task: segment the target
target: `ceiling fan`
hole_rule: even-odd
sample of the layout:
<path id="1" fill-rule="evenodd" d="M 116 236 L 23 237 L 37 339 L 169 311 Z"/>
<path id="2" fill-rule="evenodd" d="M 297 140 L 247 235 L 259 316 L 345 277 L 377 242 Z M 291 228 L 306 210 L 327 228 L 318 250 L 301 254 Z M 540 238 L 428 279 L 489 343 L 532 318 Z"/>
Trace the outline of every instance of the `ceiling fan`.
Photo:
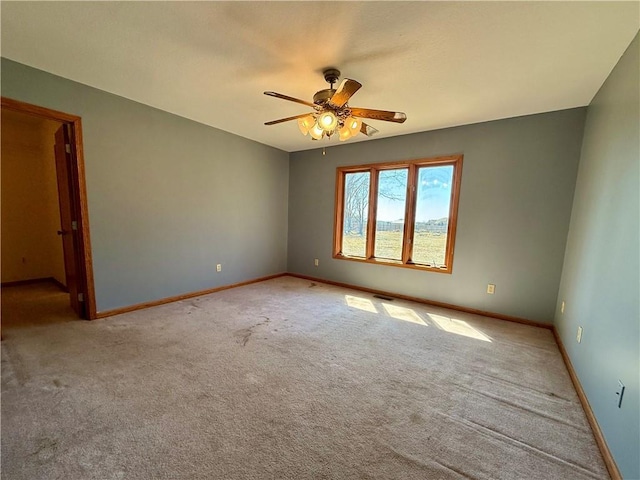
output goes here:
<path id="1" fill-rule="evenodd" d="M 353 107 L 349 106 L 347 102 L 362 86 L 359 82 L 346 78 L 341 82 L 337 89 L 332 88 L 340 76 L 340 71 L 334 68 L 328 68 L 323 71 L 325 80 L 330 84 L 330 88 L 321 90 L 315 93 L 313 97 L 313 103 L 270 91 L 265 91 L 264 94 L 270 96 L 302 104 L 313 108 L 314 112 L 297 115 L 268 122 L 264 125 L 273 125 L 293 120 L 298 120 L 298 126 L 304 135 L 309 134 L 313 140 L 320 140 L 325 136 L 329 138 L 337 132 L 341 141 L 345 141 L 361 132 L 368 136 L 374 135 L 378 130 L 362 121 L 361 118 L 403 123 L 407 118 L 405 113 Z"/>

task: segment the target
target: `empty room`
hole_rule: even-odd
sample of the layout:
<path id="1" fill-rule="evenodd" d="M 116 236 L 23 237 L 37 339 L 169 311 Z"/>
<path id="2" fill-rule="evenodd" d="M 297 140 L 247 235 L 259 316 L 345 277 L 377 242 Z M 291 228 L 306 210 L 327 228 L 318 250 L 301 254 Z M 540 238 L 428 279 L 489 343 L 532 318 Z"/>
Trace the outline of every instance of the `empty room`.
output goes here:
<path id="1" fill-rule="evenodd" d="M 1 45 L 1 478 L 6 480 L 213 479 L 640 479 L 640 2 L 267 2 L 62 2 L 1 1 Z"/>

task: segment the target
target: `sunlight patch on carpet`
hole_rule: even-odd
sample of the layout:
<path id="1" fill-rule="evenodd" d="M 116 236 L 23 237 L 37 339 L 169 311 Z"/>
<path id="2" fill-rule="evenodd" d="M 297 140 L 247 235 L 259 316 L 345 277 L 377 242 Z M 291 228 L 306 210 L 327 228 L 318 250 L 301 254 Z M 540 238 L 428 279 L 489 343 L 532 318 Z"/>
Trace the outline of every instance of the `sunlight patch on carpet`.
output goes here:
<path id="1" fill-rule="evenodd" d="M 371 300 L 365 298 L 348 295 L 345 295 L 346 304 L 350 307 L 355 308 L 373 313 L 378 313 L 377 309 Z"/>
<path id="2" fill-rule="evenodd" d="M 436 314 L 428 313 L 429 317 L 437 327 L 447 332 L 472 338 L 488 342 L 492 340 L 486 335 L 473 327 L 466 322 L 462 320 L 455 319 Z"/>
<path id="3" fill-rule="evenodd" d="M 424 326 L 429 326 L 432 322 L 439 329 L 443 331 L 487 342 L 492 342 L 491 338 L 465 321 L 436 314 L 430 313 L 426 314 L 430 322 L 429 322 L 413 309 L 388 303 L 382 302 L 381 306 L 388 317 Z M 380 314 L 372 300 L 362 297 L 350 295 L 344 295 L 345 301 L 349 307 L 372 313 Z"/>
<path id="4" fill-rule="evenodd" d="M 389 316 L 396 319 L 427 326 L 429 325 L 412 309 L 404 307 L 383 303 L 382 305 Z"/>

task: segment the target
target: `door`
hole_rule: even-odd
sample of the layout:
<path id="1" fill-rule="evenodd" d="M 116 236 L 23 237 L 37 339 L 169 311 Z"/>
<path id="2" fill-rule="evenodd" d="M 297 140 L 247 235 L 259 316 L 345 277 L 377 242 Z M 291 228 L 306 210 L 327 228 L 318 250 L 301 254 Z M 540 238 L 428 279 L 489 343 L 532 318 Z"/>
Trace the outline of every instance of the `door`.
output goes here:
<path id="1" fill-rule="evenodd" d="M 78 235 L 75 207 L 72 197 L 71 187 L 73 184 L 71 176 L 72 169 L 71 164 L 71 144 L 69 138 L 68 126 L 64 124 L 55 132 L 55 155 L 60 213 L 61 227 L 58 233 L 62 237 L 66 280 L 67 287 L 70 294 L 70 305 L 77 314 L 82 317 L 84 312 L 79 297 L 81 290 L 79 285 L 78 264 L 77 260 L 78 244 L 77 233 Z"/>

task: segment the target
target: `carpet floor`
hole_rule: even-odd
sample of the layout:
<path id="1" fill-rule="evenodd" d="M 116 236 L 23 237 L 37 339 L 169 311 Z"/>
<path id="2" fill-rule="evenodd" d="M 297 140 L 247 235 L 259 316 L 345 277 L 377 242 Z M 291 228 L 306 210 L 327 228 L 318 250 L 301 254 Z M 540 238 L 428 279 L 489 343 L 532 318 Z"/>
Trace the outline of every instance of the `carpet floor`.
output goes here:
<path id="1" fill-rule="evenodd" d="M 92 322 L 74 319 L 67 305 L 67 296 L 51 285 L 11 287 L 2 290 L 2 478 L 7 480 L 212 479 L 599 479 L 610 478 L 550 330 L 398 300 L 379 299 L 370 294 L 286 276 L 259 283 Z"/>

